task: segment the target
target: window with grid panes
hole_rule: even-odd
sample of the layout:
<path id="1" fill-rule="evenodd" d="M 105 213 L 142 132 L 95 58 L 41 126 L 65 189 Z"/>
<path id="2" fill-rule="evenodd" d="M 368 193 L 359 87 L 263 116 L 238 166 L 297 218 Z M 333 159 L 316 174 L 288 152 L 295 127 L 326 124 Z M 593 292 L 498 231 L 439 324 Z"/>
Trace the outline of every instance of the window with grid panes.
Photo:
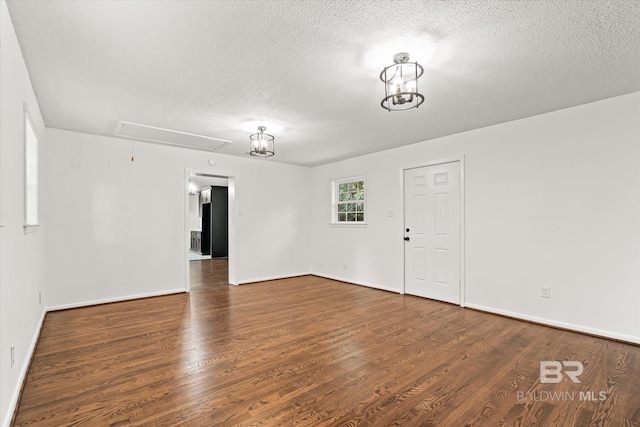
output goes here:
<path id="1" fill-rule="evenodd" d="M 336 181 L 334 185 L 335 189 L 335 222 L 342 223 L 364 223 L 365 219 L 365 207 L 366 203 L 365 196 L 365 182 L 364 178 L 360 177 L 346 180 Z"/>

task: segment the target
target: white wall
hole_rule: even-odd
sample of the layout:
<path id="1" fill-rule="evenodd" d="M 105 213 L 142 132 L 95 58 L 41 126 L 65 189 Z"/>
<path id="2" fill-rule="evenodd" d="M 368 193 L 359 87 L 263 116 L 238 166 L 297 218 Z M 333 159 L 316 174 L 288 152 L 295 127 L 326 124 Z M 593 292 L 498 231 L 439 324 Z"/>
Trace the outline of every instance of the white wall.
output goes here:
<path id="1" fill-rule="evenodd" d="M 189 195 L 189 226 L 190 230 L 200 231 L 202 227 L 201 223 L 202 223 L 201 219 L 199 215 L 199 205 L 200 207 L 199 198 L 199 194 Z"/>
<path id="2" fill-rule="evenodd" d="M 311 193 L 311 248 L 312 271 L 317 274 L 401 292 L 403 288 L 403 222 L 402 169 L 420 165 L 434 160 L 464 155 L 466 167 L 466 305 L 579 330 L 640 342 L 640 109 L 640 92 L 593 103 L 313 168 Z M 330 228 L 330 180 L 367 172 L 367 207 L 368 227 L 364 229 Z M 551 299 L 541 299 L 541 285 L 551 286 Z M 350 266 L 346 271 L 341 268 L 344 261 Z M 387 217 L 389 209 L 395 216 Z"/>
<path id="3" fill-rule="evenodd" d="M 18 392 L 30 358 L 30 354 L 38 334 L 43 314 L 43 304 L 39 303 L 38 293 L 45 291 L 44 257 L 45 207 L 40 207 L 40 226 L 35 233 L 24 234 L 24 187 L 23 102 L 27 102 L 40 144 L 40 173 L 42 174 L 46 161 L 42 158 L 46 148 L 44 125 L 8 12 L 6 4 L 4 0 L 0 4 L 0 223 L 5 226 L 0 228 L 0 424 L 8 425 L 18 396 Z M 11 368 L 10 357 L 10 347 L 15 344 L 15 364 Z M 40 178 L 41 188 L 44 181 Z"/>
<path id="4" fill-rule="evenodd" d="M 135 143 L 135 161 L 131 162 L 131 141 L 47 128 L 48 158 L 47 191 L 44 202 L 48 205 L 47 220 L 51 226 L 47 236 L 47 273 L 50 290 L 49 306 L 56 307 L 83 304 L 99 301 L 184 290 L 188 237 L 185 232 L 186 196 L 185 170 L 235 177 L 236 205 L 239 214 L 236 218 L 236 264 L 239 282 L 256 281 L 273 277 L 304 274 L 309 272 L 308 223 L 308 199 L 309 173 L 307 168 L 256 159 L 228 156 L 145 143 Z M 215 158 L 216 166 L 210 167 L 207 160 Z"/>

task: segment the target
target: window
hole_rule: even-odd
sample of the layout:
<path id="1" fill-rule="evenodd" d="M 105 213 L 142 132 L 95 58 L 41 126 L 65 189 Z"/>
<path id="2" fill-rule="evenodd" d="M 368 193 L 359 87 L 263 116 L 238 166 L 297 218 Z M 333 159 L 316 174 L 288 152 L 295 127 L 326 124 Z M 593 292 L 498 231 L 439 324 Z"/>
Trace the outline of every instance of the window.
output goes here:
<path id="1" fill-rule="evenodd" d="M 366 192 L 365 177 L 355 177 L 353 178 L 338 180 L 333 182 L 333 223 L 344 224 L 365 224 Z"/>
<path id="2" fill-rule="evenodd" d="M 39 222 L 38 213 L 38 140 L 29 112 L 27 104 L 25 102 L 24 107 L 24 133 L 25 155 L 24 189 L 25 193 L 25 213 L 24 224 L 25 232 L 34 231 Z"/>

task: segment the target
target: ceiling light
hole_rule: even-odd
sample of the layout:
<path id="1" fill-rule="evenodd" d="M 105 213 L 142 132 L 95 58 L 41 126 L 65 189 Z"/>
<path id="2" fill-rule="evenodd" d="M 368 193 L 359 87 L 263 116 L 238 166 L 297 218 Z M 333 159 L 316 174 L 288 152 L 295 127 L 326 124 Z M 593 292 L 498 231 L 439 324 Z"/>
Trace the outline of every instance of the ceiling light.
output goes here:
<path id="1" fill-rule="evenodd" d="M 424 101 L 424 96 L 418 92 L 418 80 L 423 74 L 423 67 L 416 62 L 409 62 L 409 54 L 405 52 L 397 53 L 393 58 L 394 64 L 384 68 L 380 75 L 380 79 L 385 83 L 385 98 L 381 101 L 381 106 L 389 111 L 400 111 L 419 107 Z"/>
<path id="2" fill-rule="evenodd" d="M 264 158 L 272 156 L 275 154 L 274 149 L 274 136 L 269 134 L 265 134 L 266 126 L 258 126 L 258 133 L 250 135 L 250 150 L 249 154 L 253 156 L 264 157 Z"/>
<path id="3" fill-rule="evenodd" d="M 195 183 L 191 181 L 189 183 L 189 194 L 192 195 L 196 195 L 198 190 L 198 189 Z"/>

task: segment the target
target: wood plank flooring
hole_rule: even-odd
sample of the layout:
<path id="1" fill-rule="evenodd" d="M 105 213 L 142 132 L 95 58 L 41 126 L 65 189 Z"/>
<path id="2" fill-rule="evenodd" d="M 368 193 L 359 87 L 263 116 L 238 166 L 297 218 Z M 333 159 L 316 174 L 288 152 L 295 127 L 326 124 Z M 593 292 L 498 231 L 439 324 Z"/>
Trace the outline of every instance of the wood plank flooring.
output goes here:
<path id="1" fill-rule="evenodd" d="M 310 276 L 233 287 L 218 279 L 226 277 L 214 260 L 191 262 L 192 292 L 50 313 L 46 318 L 15 421 L 16 426 L 450 426 L 640 426 L 640 347 L 535 325 L 415 297 L 405 296 Z M 579 383 L 541 384 L 538 377 L 540 360 L 576 360 L 585 364 Z M 601 391 L 606 393 L 606 400 L 597 400 Z"/>
<path id="2" fill-rule="evenodd" d="M 228 285 L 228 259 L 220 258 L 213 258 L 213 259 L 190 261 L 190 290 L 198 290 L 205 289 L 213 285 Z"/>

